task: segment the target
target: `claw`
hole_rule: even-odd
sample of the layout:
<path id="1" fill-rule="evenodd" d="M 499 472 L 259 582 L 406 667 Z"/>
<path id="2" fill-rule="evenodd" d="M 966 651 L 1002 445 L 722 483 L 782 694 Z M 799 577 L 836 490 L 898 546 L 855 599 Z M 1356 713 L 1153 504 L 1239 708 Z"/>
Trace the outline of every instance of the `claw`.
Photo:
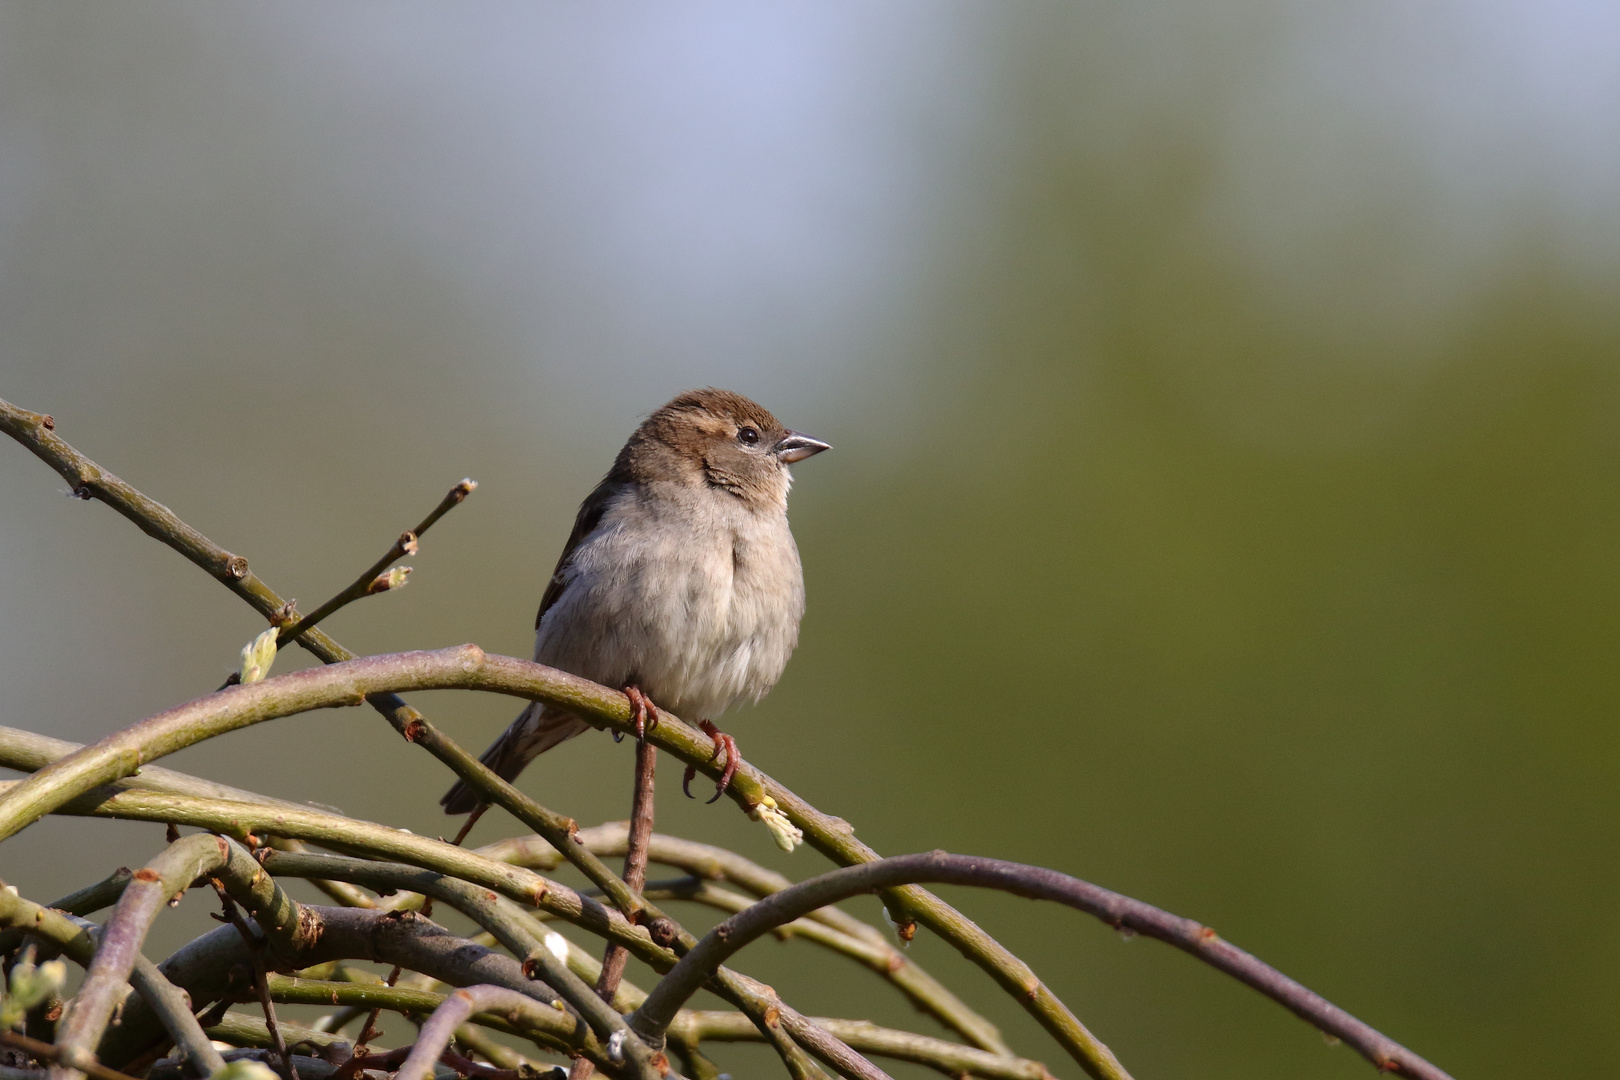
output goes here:
<path id="1" fill-rule="evenodd" d="M 695 798 L 689 790 L 689 783 L 695 778 L 697 770 L 695 766 L 688 765 L 685 770 L 682 783 L 683 793 L 689 798 Z"/>
<path id="2" fill-rule="evenodd" d="M 701 721 L 700 728 L 714 740 L 714 749 L 710 761 L 717 760 L 723 752 L 725 759 L 725 764 L 714 795 L 705 804 L 711 804 L 719 800 L 725 793 L 739 766 L 740 758 L 735 740 L 730 736 L 722 732 L 710 721 Z"/>
<path id="3" fill-rule="evenodd" d="M 632 683 L 624 688 L 624 692 L 629 700 L 638 740 L 644 740 L 647 731 L 657 726 L 659 719 L 658 710 L 652 699 Z M 615 732 L 614 737 L 616 742 L 622 740 L 623 734 Z"/>

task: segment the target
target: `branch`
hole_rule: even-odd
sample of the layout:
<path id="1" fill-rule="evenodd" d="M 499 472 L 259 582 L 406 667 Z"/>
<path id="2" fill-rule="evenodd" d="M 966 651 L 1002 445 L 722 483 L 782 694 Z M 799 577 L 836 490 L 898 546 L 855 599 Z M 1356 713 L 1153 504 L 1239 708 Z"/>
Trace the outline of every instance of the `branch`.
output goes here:
<path id="1" fill-rule="evenodd" d="M 306 804 L 270 797 L 157 766 L 145 766 L 138 774 L 113 782 L 110 786 L 120 790 L 136 788 L 302 810 L 308 808 Z M 34 772 L 71 753 L 82 749 L 83 745 L 16 728 L 0 726 L 0 766 L 26 772 Z"/>
<path id="2" fill-rule="evenodd" d="M 447 999 L 445 994 L 405 987 L 389 987 L 380 983 L 331 982 L 275 975 L 268 979 L 271 995 L 278 1003 L 363 1008 L 381 1008 L 404 1015 L 417 1016 L 433 1012 Z M 545 1048 L 565 1053 L 579 1053 L 579 1020 L 569 1013 L 520 994 L 499 1007 L 492 1005 L 472 1018 L 473 1022 L 528 1039 Z"/>
<path id="3" fill-rule="evenodd" d="M 1235 946 L 1223 941 L 1208 927 L 1053 870 L 1004 861 L 936 852 L 892 858 L 823 874 L 767 898 L 718 925 L 667 974 L 632 1017 L 631 1026 L 645 1037 L 656 1039 L 670 1023 L 680 1006 L 705 982 L 708 973 L 749 942 L 780 925 L 829 903 L 901 884 L 935 882 L 993 888 L 1023 896 L 1060 902 L 1094 916 L 1116 928 L 1125 928 L 1170 943 L 1265 994 L 1316 1027 L 1348 1043 L 1381 1070 L 1418 1080 L 1450 1080 L 1446 1073 L 1308 989 Z"/>
<path id="4" fill-rule="evenodd" d="M 259 939 L 247 922 L 243 919 L 223 883 L 217 878 L 212 882 L 222 906 L 224 920 L 237 930 L 253 957 L 252 973 L 254 989 L 261 1007 L 263 1018 L 274 1048 L 281 1060 L 287 1080 L 301 1080 L 297 1068 L 279 1025 L 266 980 L 267 972 L 262 954 L 265 942 Z"/>
<path id="5" fill-rule="evenodd" d="M 632 802 L 632 816 L 628 834 L 623 878 L 629 889 L 638 894 L 642 893 L 645 885 L 649 843 L 653 828 L 655 787 L 656 749 L 643 739 L 637 741 Z M 623 947 L 610 943 L 606 948 L 596 991 L 605 1002 L 612 1002 L 623 975 L 629 953 Z M 572 1080 L 585 1080 L 583 1075 Z"/>
<path id="6" fill-rule="evenodd" d="M 449 491 L 434 510 L 413 529 L 403 533 L 385 555 L 364 572 L 352 583 L 308 615 L 294 622 L 283 625 L 277 635 L 278 648 L 307 632 L 332 613 L 351 602 L 387 589 L 387 585 L 380 587 L 381 575 L 399 558 L 417 553 L 419 539 L 439 518 L 466 499 L 478 485 L 472 479 L 463 479 Z"/>
<path id="7" fill-rule="evenodd" d="M 284 966 L 300 969 L 334 960 L 360 960 L 400 966 L 453 986 L 486 983 L 505 987 L 549 1008 L 555 992 L 530 980 L 516 960 L 455 935 L 431 921 L 411 913 L 388 913 L 371 910 L 301 905 L 299 922 L 311 931 L 296 953 L 281 956 Z M 163 967 L 173 982 L 186 988 L 198 1002 L 237 995 L 248 951 L 232 928 L 222 927 L 186 945 L 167 960 Z M 616 1064 L 586 1024 L 567 1018 L 563 1027 L 573 1050 L 587 1055 L 611 1076 L 658 1080 L 654 1056 L 635 1038 L 625 1040 L 625 1061 Z M 406 988 L 334 983 L 318 986 L 318 1003 L 330 1003 L 332 992 L 344 986 L 343 994 L 409 994 Z M 138 1053 L 142 1046 L 141 1020 L 126 1013 L 117 1041 L 121 1054 Z M 273 997 L 283 1001 L 287 981 L 272 977 L 268 981 Z M 292 1031 L 288 1038 L 295 1043 L 304 1036 Z"/>
<path id="8" fill-rule="evenodd" d="M 116 903 L 132 876 L 128 868 L 121 867 L 102 881 L 87 886 L 49 904 L 46 908 L 68 913 L 73 916 L 86 916 Z M 23 922 L 6 929 L 0 929 L 0 957 L 8 955 L 18 947 L 27 932 L 28 924 Z M 88 952 L 83 963 L 88 964 Z"/>
<path id="9" fill-rule="evenodd" d="M 825 907 L 813 912 L 791 932 L 852 957 L 894 984 L 913 1004 L 958 1033 L 972 1045 L 996 1055 L 1012 1055 L 996 1027 L 890 943 L 881 930 L 835 907 Z M 649 854 L 652 861 L 679 868 L 702 879 L 731 881 L 759 898 L 789 887 L 793 881 L 734 852 L 712 845 L 655 833 L 650 838 Z M 538 837 L 518 837 L 495 842 L 477 850 L 488 857 L 539 870 L 551 870 L 563 861 L 561 855 Z M 579 831 L 577 841 L 603 857 L 624 854 L 627 847 L 628 824 L 619 821 Z M 726 892 L 699 890 L 689 898 L 737 912 L 743 905 L 733 905 Z"/>
<path id="10" fill-rule="evenodd" d="M 229 858 L 228 842 L 214 836 L 194 836 L 173 844 L 134 875 L 102 930 L 83 984 L 61 1024 L 56 1039 L 60 1060 L 51 1070 L 52 1077 L 71 1080 L 86 1071 L 81 1063 L 90 1060 L 119 1000 L 120 991 L 128 983 L 145 935 L 163 905 L 202 875 L 212 872 Z"/>
<path id="11" fill-rule="evenodd" d="M 260 864 L 271 874 L 347 881 L 380 890 L 406 890 L 446 902 L 482 927 L 522 962 L 524 974 L 547 983 L 575 1008 L 603 1041 L 628 1034 L 624 1018 L 550 952 L 539 935 L 501 907 L 495 894 L 441 874 L 401 865 L 377 863 L 337 856 L 266 851 Z"/>
<path id="12" fill-rule="evenodd" d="M 395 1076 L 395 1080 L 428 1080 L 435 1065 L 448 1046 L 458 1027 L 475 1013 L 524 1007 L 526 998 L 502 987 L 481 984 L 459 989 L 446 997 L 419 1030 L 415 1044 Z M 616 1040 L 622 1048 L 624 1037 L 620 1035 Z M 614 1047 L 610 1041 L 608 1053 L 613 1054 Z"/>
<path id="13" fill-rule="evenodd" d="M 168 981 L 146 957 L 136 954 L 130 981 L 142 998 L 158 1016 L 171 1037 L 203 1076 L 208 1076 L 224 1065 L 222 1060 L 200 1028 L 184 993 Z M 0 924 L 50 941 L 82 966 L 88 967 L 93 959 L 96 947 L 95 934 L 100 928 L 54 909 L 60 905 L 42 907 L 0 886 Z"/>
<path id="14" fill-rule="evenodd" d="M 1003 1080 L 1052 1080 L 1052 1076 L 1041 1063 L 1009 1055 L 999 1055 L 910 1032 L 881 1027 L 865 1021 L 816 1017 L 812 1020 L 860 1052 L 925 1065 L 957 1078 L 963 1074 Z M 703 1040 L 722 1041 L 755 1041 L 759 1036 L 747 1018 L 735 1012 L 681 1011 L 668 1031 L 672 1043 L 693 1047 Z"/>

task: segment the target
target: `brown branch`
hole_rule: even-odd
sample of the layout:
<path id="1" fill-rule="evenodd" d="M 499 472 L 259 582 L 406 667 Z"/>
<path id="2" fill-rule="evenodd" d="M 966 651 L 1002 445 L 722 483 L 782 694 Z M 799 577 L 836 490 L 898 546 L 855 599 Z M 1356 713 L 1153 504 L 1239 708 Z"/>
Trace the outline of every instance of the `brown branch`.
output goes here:
<path id="1" fill-rule="evenodd" d="M 476 1013 L 524 1007 L 527 1003 L 523 996 L 503 987 L 481 984 L 458 989 L 446 997 L 421 1026 L 414 1045 L 399 1067 L 395 1080 L 429 1080 L 433 1066 L 445 1053 L 458 1027 Z"/>
<path id="2" fill-rule="evenodd" d="M 606 1047 L 587 1024 L 552 1007 L 556 992 L 529 979 L 518 960 L 471 942 L 416 914 L 304 905 L 299 909 L 300 922 L 308 931 L 298 949 L 282 953 L 277 959 L 286 968 L 301 969 L 333 960 L 355 960 L 397 965 L 453 986 L 486 983 L 504 987 L 529 998 L 534 1009 L 548 1017 L 547 1030 L 560 1032 L 569 1047 L 587 1054 L 605 1073 L 628 1080 L 659 1080 L 652 1053 L 633 1036 L 624 1040 L 624 1061 L 615 1063 L 607 1054 Z M 163 965 L 170 978 L 200 1001 L 228 997 L 240 991 L 240 971 L 250 954 L 234 930 L 224 926 L 183 947 Z M 408 995 L 422 992 L 362 984 L 314 984 L 311 1003 L 330 1002 L 327 987 L 346 987 L 355 1004 L 376 1005 L 377 999 L 365 1000 L 365 995 Z M 115 1039 L 121 1053 L 136 1054 L 144 1044 L 140 1018 L 127 1015 Z M 275 1000 L 289 1000 L 280 991 L 304 981 L 272 977 L 269 982 Z M 121 1060 L 110 1052 L 108 1060 Z"/>
<path id="3" fill-rule="evenodd" d="M 1056 901 L 1086 912 L 1117 928 L 1127 929 L 1170 943 L 1264 994 L 1323 1031 L 1351 1045 L 1380 1070 L 1419 1080 L 1452 1080 L 1446 1073 L 1280 972 L 1219 937 L 1211 928 L 1053 870 L 999 860 L 936 852 L 888 859 L 822 874 L 761 901 L 718 925 L 661 980 L 631 1019 L 632 1028 L 655 1042 L 687 999 L 706 981 L 708 974 L 745 945 L 778 926 L 829 903 L 902 884 L 936 882 L 993 888 L 1033 898 Z"/>
<path id="4" fill-rule="evenodd" d="M 623 880 L 632 891 L 639 894 L 645 885 L 649 841 L 653 830 L 656 748 L 643 739 L 636 743 L 635 774 L 632 801 L 632 815 L 624 867 Z M 610 943 L 604 953 L 603 968 L 597 987 L 597 994 L 610 1003 L 622 977 L 628 953 L 623 947 Z"/>

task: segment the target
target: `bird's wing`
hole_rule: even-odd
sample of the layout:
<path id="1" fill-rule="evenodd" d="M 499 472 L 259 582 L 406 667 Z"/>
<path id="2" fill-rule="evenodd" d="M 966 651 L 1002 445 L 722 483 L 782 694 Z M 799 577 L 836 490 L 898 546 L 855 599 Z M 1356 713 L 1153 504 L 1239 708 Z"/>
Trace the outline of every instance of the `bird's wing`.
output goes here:
<path id="1" fill-rule="evenodd" d="M 573 528 L 542 597 L 535 621 L 537 630 L 545 614 L 561 595 L 565 582 L 564 574 L 581 544 L 599 525 L 610 502 L 625 489 L 624 481 L 610 473 L 586 498 L 580 506 Z"/>

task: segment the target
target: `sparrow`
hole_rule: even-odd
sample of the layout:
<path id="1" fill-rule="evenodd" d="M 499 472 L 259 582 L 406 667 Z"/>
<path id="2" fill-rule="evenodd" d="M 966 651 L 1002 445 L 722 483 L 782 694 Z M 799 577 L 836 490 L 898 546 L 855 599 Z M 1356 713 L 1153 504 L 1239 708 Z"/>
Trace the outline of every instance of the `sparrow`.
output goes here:
<path id="1" fill-rule="evenodd" d="M 801 561 L 786 517 L 791 465 L 831 448 L 826 442 L 785 428 L 769 411 L 742 395 L 708 387 L 681 394 L 651 414 L 631 435 L 606 476 L 584 501 L 541 601 L 536 621 L 534 660 L 609 686 L 622 687 L 630 698 L 639 734 L 657 720 L 658 705 L 702 725 L 726 761 L 713 801 L 725 792 L 739 761 L 735 740 L 715 728 L 714 719 L 742 700 L 758 701 L 776 684 L 796 646 L 805 600 Z M 589 729 L 589 723 L 556 706 L 532 703 L 480 757 L 501 778 L 511 782 L 534 757 Z M 448 815 L 481 809 L 484 799 L 460 781 L 440 801 Z"/>

